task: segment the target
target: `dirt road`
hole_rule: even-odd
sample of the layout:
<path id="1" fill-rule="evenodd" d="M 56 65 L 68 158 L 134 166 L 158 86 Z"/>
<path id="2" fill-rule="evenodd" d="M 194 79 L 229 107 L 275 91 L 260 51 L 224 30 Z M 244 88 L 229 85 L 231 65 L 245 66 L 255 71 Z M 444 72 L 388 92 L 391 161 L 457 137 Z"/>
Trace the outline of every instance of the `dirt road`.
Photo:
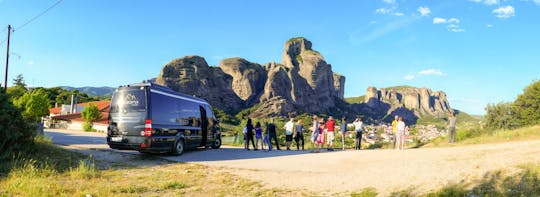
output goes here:
<path id="1" fill-rule="evenodd" d="M 383 196 L 391 192 L 411 188 L 419 192 L 424 192 L 440 188 L 448 184 L 478 179 L 487 173 L 499 170 L 514 170 L 517 165 L 532 162 L 540 162 L 540 140 L 527 141 L 442 148 L 411 149 L 403 151 L 385 150 L 339 151 L 334 152 L 312 153 L 305 151 L 274 151 L 270 152 L 256 151 L 246 151 L 242 149 L 231 147 L 227 147 L 217 150 L 194 150 L 177 157 L 163 155 L 158 157 L 172 161 L 191 162 L 216 167 L 252 180 L 259 181 L 268 187 L 286 188 L 293 189 L 297 188 L 306 189 L 324 194 L 343 193 L 362 190 L 367 187 L 373 187 Z M 110 151 L 104 142 L 102 134 L 60 131 L 47 131 L 55 143 L 82 149 L 89 148 L 102 151 Z M 139 154 L 135 152 L 123 151 L 122 153 Z"/>

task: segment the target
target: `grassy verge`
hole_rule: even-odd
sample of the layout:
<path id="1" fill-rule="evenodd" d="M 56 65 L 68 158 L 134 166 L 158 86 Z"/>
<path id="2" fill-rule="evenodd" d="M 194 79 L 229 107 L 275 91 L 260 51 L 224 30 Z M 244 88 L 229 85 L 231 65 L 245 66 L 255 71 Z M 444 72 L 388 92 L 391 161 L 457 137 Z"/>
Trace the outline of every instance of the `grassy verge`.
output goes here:
<path id="1" fill-rule="evenodd" d="M 439 197 L 470 196 L 540 196 L 540 163 L 528 163 L 517 167 L 520 168 L 519 172 L 511 173 L 501 171 L 497 171 L 485 174 L 482 178 L 473 182 L 469 182 L 451 183 L 437 190 L 425 193 L 419 193 L 412 187 L 400 191 L 392 192 L 389 196 L 409 197 L 410 196 Z M 377 191 L 373 188 L 366 188 L 366 189 L 356 192 L 351 193 L 351 196 L 366 197 L 373 197 L 377 196 Z"/>
<path id="2" fill-rule="evenodd" d="M 540 124 L 535 126 L 526 127 L 513 130 L 498 130 L 485 132 L 479 131 L 463 130 L 457 131 L 457 142 L 454 144 L 448 144 L 446 138 L 438 138 L 427 144 L 423 147 L 439 147 L 461 145 L 479 144 L 494 143 L 499 143 L 513 141 L 527 140 L 540 139 Z M 473 135 L 470 137 L 468 136 Z M 473 133 L 476 132 L 476 134 Z"/>
<path id="3" fill-rule="evenodd" d="M 4 172 L 0 178 L 0 196 L 84 196 L 88 194 L 92 196 L 203 196 L 209 195 L 214 196 L 306 196 L 313 195 L 307 192 L 295 190 L 267 189 L 260 183 L 243 179 L 219 169 L 200 165 L 180 163 L 165 163 L 144 165 L 143 167 L 135 167 L 124 164 L 117 164 L 112 167 L 92 158 L 93 157 L 67 151 L 51 144 L 50 140 L 39 138 L 34 145 L 33 152 L 16 156 L 9 162 L 2 162 Z"/>

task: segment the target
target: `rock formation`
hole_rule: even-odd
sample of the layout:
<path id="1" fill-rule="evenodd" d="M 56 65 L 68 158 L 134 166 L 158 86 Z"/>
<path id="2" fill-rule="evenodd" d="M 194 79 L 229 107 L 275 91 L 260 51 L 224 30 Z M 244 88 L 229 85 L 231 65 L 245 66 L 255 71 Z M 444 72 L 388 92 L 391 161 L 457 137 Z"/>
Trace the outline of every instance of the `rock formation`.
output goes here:
<path id="1" fill-rule="evenodd" d="M 267 77 L 267 73 L 261 65 L 254 63 L 248 61 L 242 58 L 229 58 L 221 61 L 219 66 L 225 73 L 233 77 L 232 86 L 232 90 L 243 100 L 247 102 L 247 106 L 253 104 L 257 102 L 264 88 Z"/>
<path id="2" fill-rule="evenodd" d="M 233 78 L 229 75 L 225 74 L 220 68 L 207 66 L 208 65 L 204 58 L 197 56 L 185 56 L 187 57 L 175 59 L 165 65 L 156 79 L 156 83 L 167 86 L 176 91 L 206 99 L 210 103 L 214 106 L 226 111 L 236 112 L 242 109 L 245 105 L 242 99 L 233 91 L 232 86 Z"/>
<path id="3" fill-rule="evenodd" d="M 311 113 L 327 113 L 336 107 L 336 99 L 342 103 L 344 93 L 345 77 L 333 72 L 331 65 L 326 62 L 320 53 L 312 49 L 312 43 L 304 38 L 293 38 L 286 42 L 282 57 L 282 63 L 268 63 L 263 66 L 240 58 L 230 58 L 222 60 L 218 67 L 209 67 L 203 57 L 192 56 L 176 59 L 165 65 L 155 82 L 165 85 L 177 91 L 207 99 L 213 106 L 231 113 L 235 113 L 245 108 L 261 103 L 258 108 L 253 110 L 252 117 L 269 116 L 284 116 L 306 112 Z"/>
<path id="4" fill-rule="evenodd" d="M 366 94 L 364 102 L 371 111 L 385 116 L 392 115 L 401 115 L 405 116 L 405 119 L 415 119 L 411 116 L 419 117 L 427 115 L 437 117 L 443 117 L 454 110 L 450 106 L 445 93 L 440 91 L 433 92 L 429 89 L 425 88 L 403 87 L 385 88 L 378 90 L 374 87 L 367 87 Z"/>

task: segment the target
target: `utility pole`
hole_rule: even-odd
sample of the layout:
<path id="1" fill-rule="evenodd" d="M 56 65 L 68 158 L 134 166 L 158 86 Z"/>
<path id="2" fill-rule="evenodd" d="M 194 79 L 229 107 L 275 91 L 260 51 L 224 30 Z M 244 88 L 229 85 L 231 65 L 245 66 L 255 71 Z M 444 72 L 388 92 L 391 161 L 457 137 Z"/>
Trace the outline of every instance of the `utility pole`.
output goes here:
<path id="1" fill-rule="evenodd" d="M 7 45 L 6 60 L 5 75 L 4 86 L 5 84 L 4 93 L 7 93 L 7 85 L 8 71 L 9 59 L 9 55 L 10 39 L 11 27 L 12 26 L 8 25 L 8 30 L 7 41 Z"/>

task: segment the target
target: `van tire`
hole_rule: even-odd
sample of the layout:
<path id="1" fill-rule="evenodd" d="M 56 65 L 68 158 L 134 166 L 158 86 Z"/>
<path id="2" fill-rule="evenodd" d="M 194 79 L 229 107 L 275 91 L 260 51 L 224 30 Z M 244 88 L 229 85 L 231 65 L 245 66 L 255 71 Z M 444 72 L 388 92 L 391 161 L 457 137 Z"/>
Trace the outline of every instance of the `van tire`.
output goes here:
<path id="1" fill-rule="evenodd" d="M 212 144 L 211 148 L 212 147 L 214 149 L 219 149 L 222 143 L 222 142 L 220 137 L 216 138 Z"/>
<path id="2" fill-rule="evenodd" d="M 175 143 L 172 149 L 172 154 L 175 155 L 182 155 L 185 149 L 185 147 L 184 140 L 180 139 L 178 139 Z"/>

